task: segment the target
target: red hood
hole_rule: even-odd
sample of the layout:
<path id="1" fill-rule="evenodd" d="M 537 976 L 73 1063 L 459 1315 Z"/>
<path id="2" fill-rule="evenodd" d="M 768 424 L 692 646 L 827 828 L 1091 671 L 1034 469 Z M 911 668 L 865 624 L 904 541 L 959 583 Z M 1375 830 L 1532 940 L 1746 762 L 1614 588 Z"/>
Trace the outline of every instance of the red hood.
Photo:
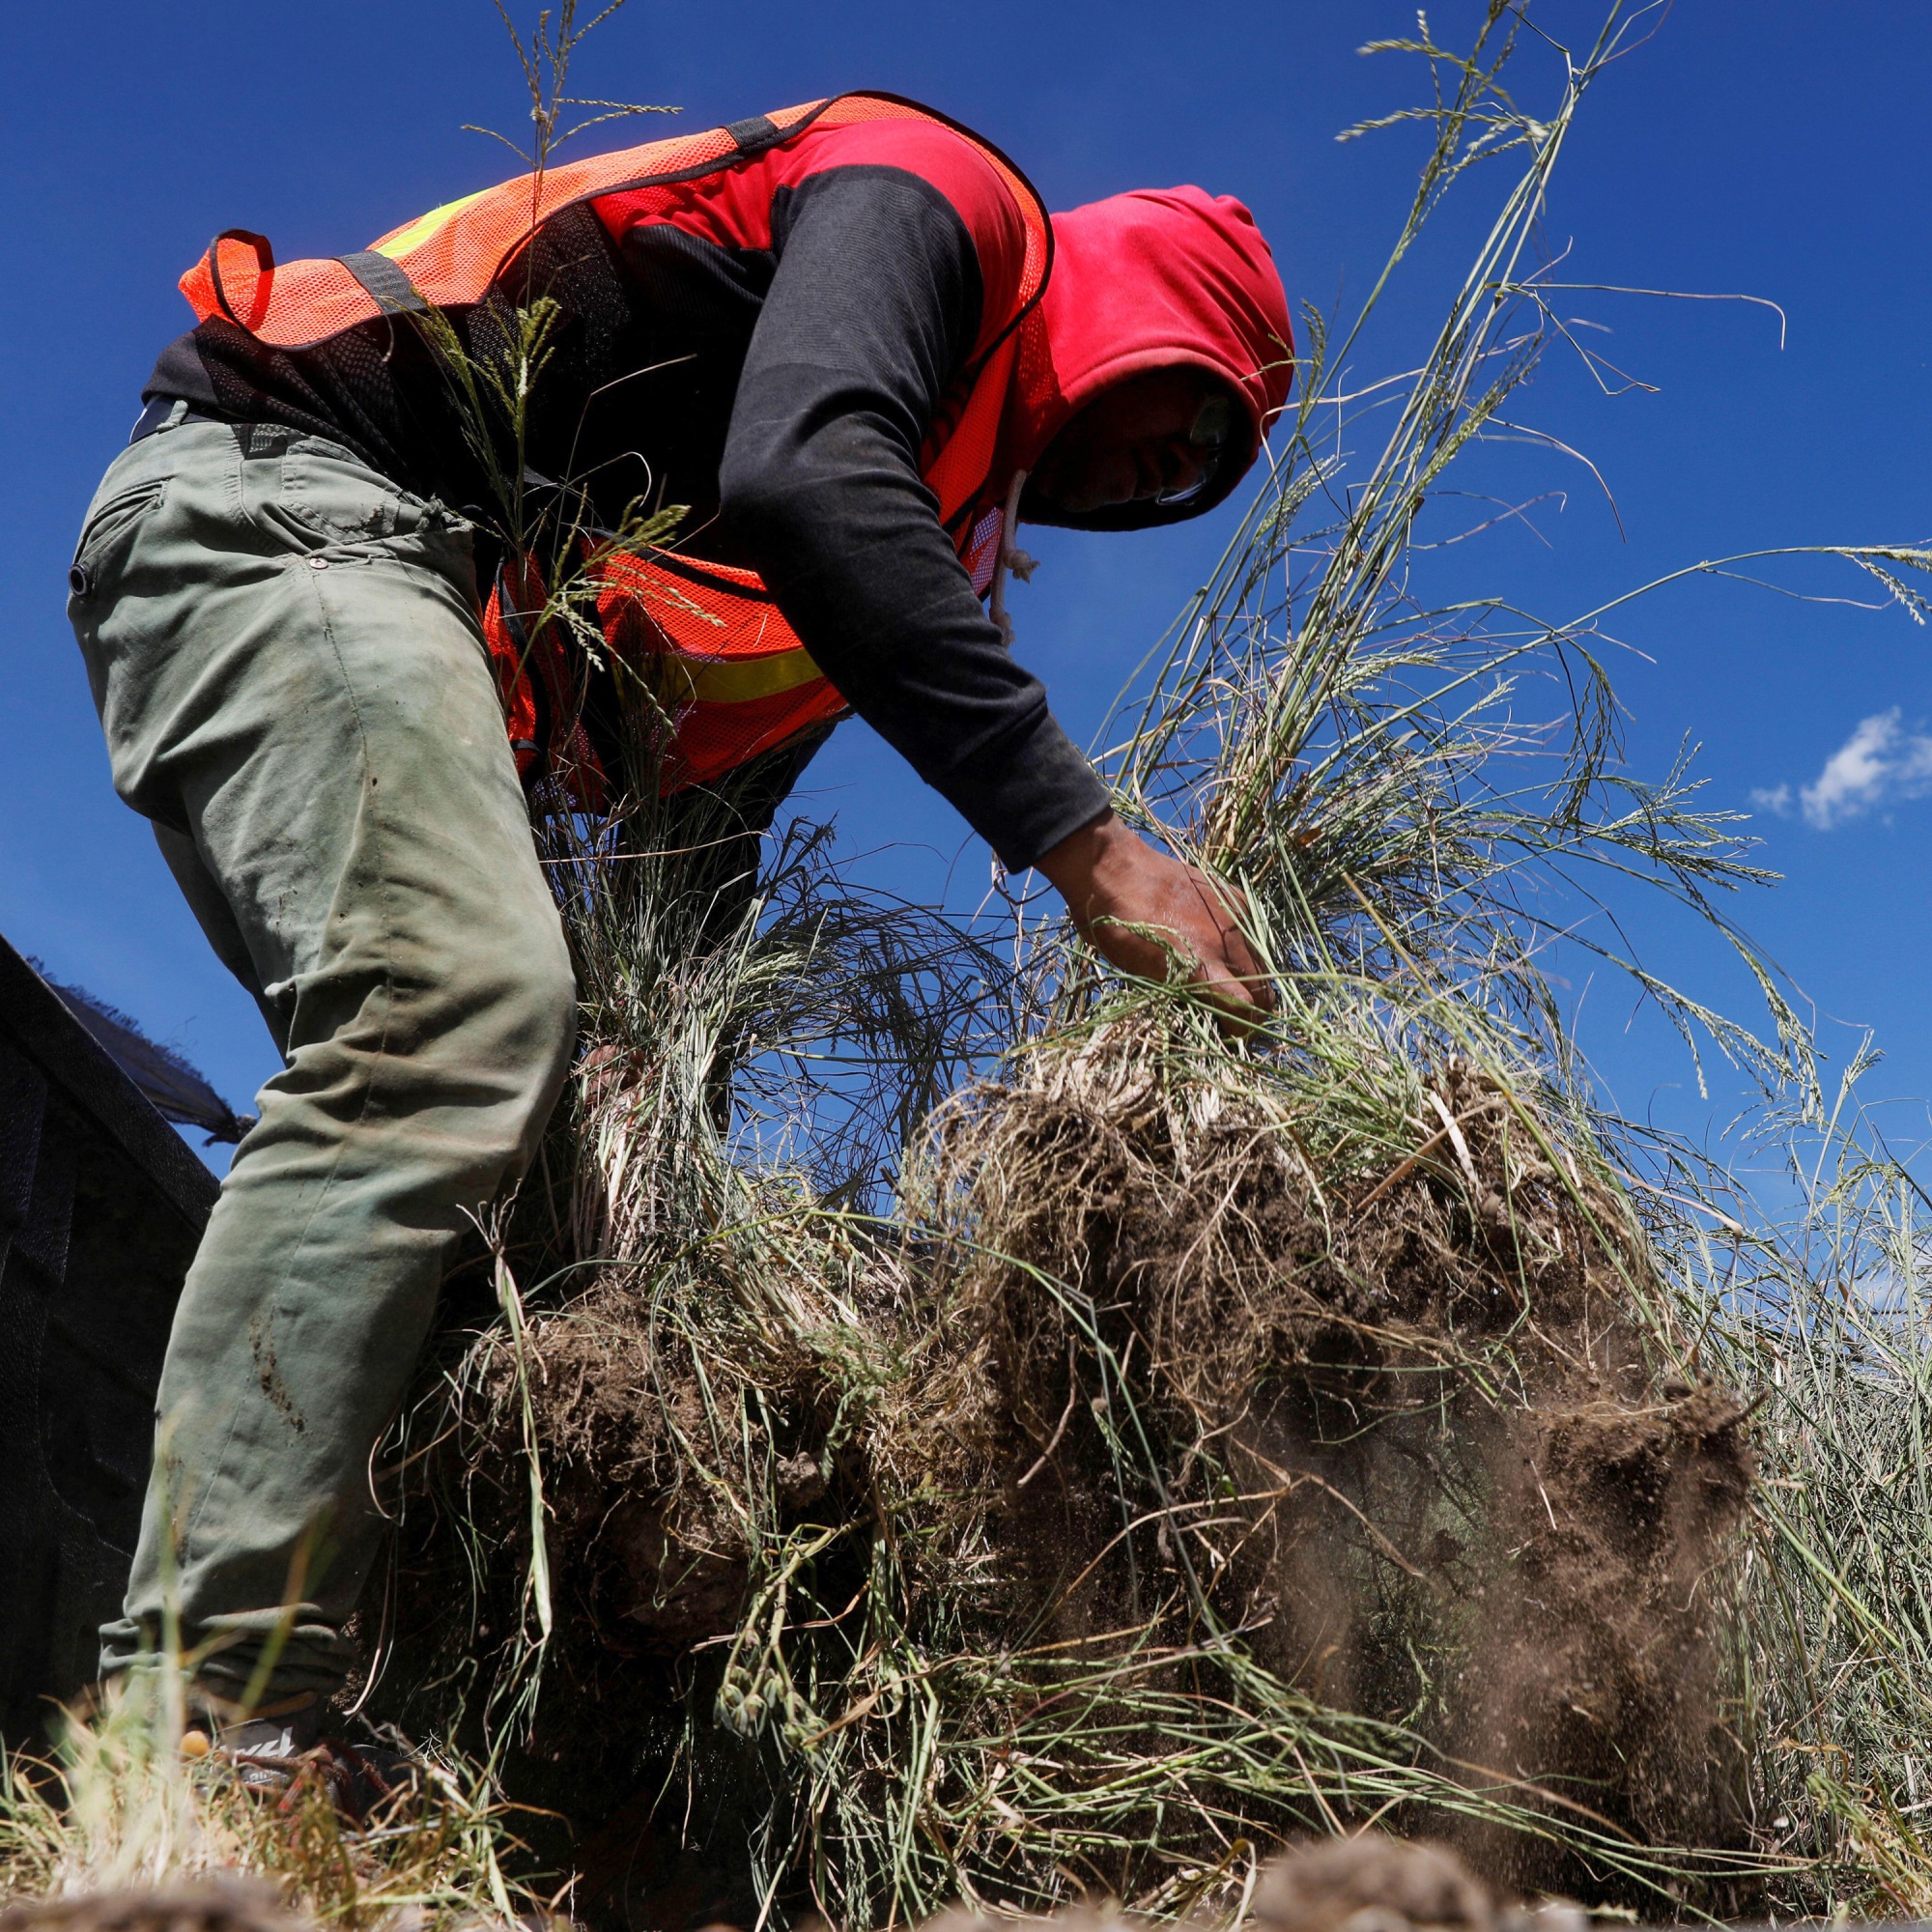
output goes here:
<path id="1" fill-rule="evenodd" d="M 1054 512 L 1029 519 L 1103 528 L 1142 527 L 1200 514 L 1226 497 L 1256 459 L 1263 432 L 1288 400 L 1292 380 L 1293 336 L 1286 295 L 1267 244 L 1240 201 L 1185 186 L 1122 194 L 1051 217 L 1056 252 L 1041 304 L 1025 322 L 1003 440 L 1007 469 L 1031 469 L 1060 427 L 1102 390 L 1144 369 L 1193 364 L 1225 381 L 1247 404 L 1251 435 L 1239 461 L 1224 461 L 1208 494 L 1181 506 L 1136 504 L 1078 517 Z"/>

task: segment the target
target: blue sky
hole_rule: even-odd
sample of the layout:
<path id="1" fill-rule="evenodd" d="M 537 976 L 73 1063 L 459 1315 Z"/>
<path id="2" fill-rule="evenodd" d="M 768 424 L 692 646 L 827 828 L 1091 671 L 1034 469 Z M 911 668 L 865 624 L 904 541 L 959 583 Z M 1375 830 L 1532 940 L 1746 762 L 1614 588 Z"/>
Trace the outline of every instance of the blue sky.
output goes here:
<path id="1" fill-rule="evenodd" d="M 14 269 L 0 291 L 0 624 L 10 686 L 0 797 L 0 932 L 182 1047 L 241 1105 L 274 1063 L 255 1009 L 212 958 L 137 820 L 116 802 L 61 598 L 80 511 L 131 418 L 154 355 L 188 319 L 173 281 L 220 227 L 260 228 L 285 257 L 340 251 L 504 171 L 465 121 L 515 126 L 518 83 L 489 0 L 204 0 L 193 12 L 102 0 L 11 16 L 0 153 Z M 1589 455 L 1614 489 L 1622 527 L 1584 470 L 1526 450 L 1495 469 L 1515 495 L 1568 494 L 1469 556 L 1466 587 L 1564 615 L 1697 558 L 1771 545 L 1932 536 L 1924 190 L 1932 42 L 1895 3 L 1683 5 L 1593 93 L 1557 180 L 1548 227 L 1575 280 L 1764 296 L 1785 308 L 1788 334 L 1761 308 L 1580 297 L 1611 355 L 1658 391 L 1605 400 L 1573 365 L 1551 362 L 1520 412 Z M 1341 127 L 1418 98 L 1421 71 L 1355 48 L 1412 27 L 1412 10 L 1378 0 L 1149 1 L 739 1 L 692 9 L 634 0 L 585 54 L 586 92 L 681 104 L 690 128 L 858 85 L 909 93 L 985 131 L 1062 207 L 1131 186 L 1194 182 L 1251 203 L 1296 299 L 1347 307 L 1378 270 L 1414 178 L 1413 136 L 1337 144 Z M 1932 942 L 1932 636 L 1903 618 L 1705 582 L 1662 594 L 1630 613 L 1618 673 L 1634 766 L 1655 773 L 1689 736 L 1715 803 L 1751 810 L 1784 884 L 1737 909 L 1830 1023 L 1837 1051 L 1868 1024 L 1889 1057 L 1875 1081 L 1907 1142 L 1921 1130 L 1932 1075 L 1926 960 Z M 1022 654 L 1045 675 L 1070 729 L 1083 738 L 1226 538 L 1231 509 L 1194 528 L 1126 539 L 1039 533 L 1040 576 L 1013 596 Z M 986 855 L 861 726 L 844 729 L 811 782 L 873 874 L 923 890 L 983 879 Z M 1684 1055 L 1601 977 L 1584 1001 L 1584 1041 L 1623 1107 L 1698 1128 Z M 1425 339 L 1493 187 L 1481 180 L 1412 262 L 1359 371 L 1394 369 Z M 1714 1002 L 1749 1013 L 1749 989 L 1706 938 L 1639 913 L 1648 962 Z M 1550 0 L 1533 17 L 1580 42 L 1599 8 Z M 1438 35 L 1460 43 L 1476 13 L 1465 0 L 1430 9 Z M 1548 99 L 1548 63 L 1524 63 L 1526 99 Z M 1864 595 L 1849 574 L 1804 581 L 1839 596 Z"/>

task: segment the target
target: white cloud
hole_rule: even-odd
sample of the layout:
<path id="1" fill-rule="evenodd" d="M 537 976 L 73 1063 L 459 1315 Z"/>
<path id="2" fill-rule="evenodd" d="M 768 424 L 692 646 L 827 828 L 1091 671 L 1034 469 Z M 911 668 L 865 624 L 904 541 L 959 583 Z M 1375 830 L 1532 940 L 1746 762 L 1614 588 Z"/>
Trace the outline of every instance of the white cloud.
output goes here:
<path id="1" fill-rule="evenodd" d="M 1817 830 L 1831 830 L 1897 800 L 1916 798 L 1932 792 L 1932 737 L 1904 730 L 1899 707 L 1862 720 L 1843 745 L 1827 759 L 1815 781 L 1801 788 L 1798 799 L 1805 821 Z M 1781 815 L 1790 810 L 1790 787 L 1782 785 L 1751 794 L 1755 803 Z"/>
<path id="2" fill-rule="evenodd" d="M 1781 783 L 1774 788 L 1754 788 L 1749 795 L 1751 803 L 1758 808 L 1772 812 L 1779 816 L 1789 816 L 1792 804 L 1792 791 L 1789 783 Z"/>

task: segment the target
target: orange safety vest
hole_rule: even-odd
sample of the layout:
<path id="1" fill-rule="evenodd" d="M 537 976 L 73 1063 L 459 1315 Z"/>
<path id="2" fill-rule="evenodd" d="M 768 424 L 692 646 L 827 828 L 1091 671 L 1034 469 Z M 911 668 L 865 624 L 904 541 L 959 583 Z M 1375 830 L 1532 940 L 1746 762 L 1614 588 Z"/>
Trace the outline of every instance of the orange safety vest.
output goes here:
<path id="1" fill-rule="evenodd" d="M 1026 233 L 1023 269 L 1001 313 L 984 317 L 974 359 L 944 402 L 922 453 L 922 472 L 977 590 L 985 591 L 999 548 L 1001 515 L 992 470 L 1023 320 L 1038 301 L 1051 268 L 1052 232 L 1045 207 L 1027 180 L 990 144 L 933 111 L 886 94 L 854 93 L 527 175 L 444 205 L 350 255 L 276 264 L 264 237 L 226 230 L 180 284 L 201 322 L 219 316 L 273 347 L 301 348 L 376 318 L 477 303 L 545 222 L 569 208 L 613 194 L 673 222 L 689 201 L 689 185 L 749 166 L 818 130 L 891 120 L 931 123 L 964 139 L 991 165 L 1018 208 Z M 665 789 L 709 781 L 846 710 L 754 573 L 668 553 L 610 558 L 597 567 L 599 618 L 611 653 L 649 683 L 674 724 L 675 742 L 665 761 Z M 601 765 L 581 723 L 586 668 L 554 632 L 532 637 L 524 616 L 543 604 L 534 559 L 500 572 L 483 614 L 520 767 L 527 777 L 545 748 L 559 757 L 587 804 L 603 789 Z"/>

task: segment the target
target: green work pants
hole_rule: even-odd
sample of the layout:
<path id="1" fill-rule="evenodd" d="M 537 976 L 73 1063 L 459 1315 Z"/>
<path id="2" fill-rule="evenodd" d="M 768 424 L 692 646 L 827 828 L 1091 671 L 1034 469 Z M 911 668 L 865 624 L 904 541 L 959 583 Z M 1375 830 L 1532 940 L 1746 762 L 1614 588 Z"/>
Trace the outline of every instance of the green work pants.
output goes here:
<path id="1" fill-rule="evenodd" d="M 216 952 L 256 997 L 284 1059 L 236 1156 L 178 1307 L 158 1397 L 157 1452 L 123 1618 L 103 1631 L 103 1674 L 156 1647 L 169 1596 L 208 1688 L 232 1695 L 274 1651 L 269 1695 L 336 1689 L 352 1661 L 342 1632 L 375 1554 L 381 1521 L 371 1492 L 373 1451 L 412 1379 L 453 1236 L 528 1159 L 565 1076 L 577 997 L 557 914 L 538 864 L 475 610 L 469 526 L 442 507 L 401 491 L 338 445 L 277 428 L 183 422 L 138 440 L 112 464 L 91 508 L 74 563 L 71 608 L 122 799 L 153 821 L 163 853 Z"/>

